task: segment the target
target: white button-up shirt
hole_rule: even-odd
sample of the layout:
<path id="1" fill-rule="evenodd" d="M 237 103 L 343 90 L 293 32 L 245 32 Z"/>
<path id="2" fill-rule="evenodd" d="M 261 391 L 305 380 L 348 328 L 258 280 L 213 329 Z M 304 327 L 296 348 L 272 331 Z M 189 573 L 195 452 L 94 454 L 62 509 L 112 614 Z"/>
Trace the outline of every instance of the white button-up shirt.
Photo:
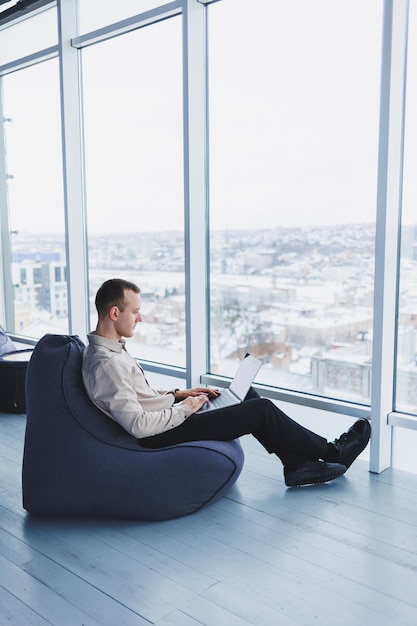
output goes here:
<path id="1" fill-rule="evenodd" d="M 83 355 L 82 374 L 85 387 L 90 398 L 95 405 L 118 423 L 133 436 L 139 439 L 164 432 L 182 424 L 191 413 L 190 409 L 186 404 L 180 403 L 174 405 L 176 395 L 171 391 L 160 391 L 152 389 L 147 381 L 142 369 L 131 355 L 126 351 L 124 341 L 119 342 L 93 333 L 88 334 L 89 344 Z"/>

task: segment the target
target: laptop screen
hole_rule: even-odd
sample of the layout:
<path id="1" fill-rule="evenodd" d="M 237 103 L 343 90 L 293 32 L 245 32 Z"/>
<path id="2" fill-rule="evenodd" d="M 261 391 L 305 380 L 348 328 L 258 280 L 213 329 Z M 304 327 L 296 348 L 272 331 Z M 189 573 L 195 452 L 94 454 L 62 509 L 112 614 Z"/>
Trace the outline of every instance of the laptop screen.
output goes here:
<path id="1" fill-rule="evenodd" d="M 230 385 L 230 389 L 239 399 L 243 401 L 254 379 L 263 362 L 249 354 L 241 361 L 241 362 L 235 376 Z"/>

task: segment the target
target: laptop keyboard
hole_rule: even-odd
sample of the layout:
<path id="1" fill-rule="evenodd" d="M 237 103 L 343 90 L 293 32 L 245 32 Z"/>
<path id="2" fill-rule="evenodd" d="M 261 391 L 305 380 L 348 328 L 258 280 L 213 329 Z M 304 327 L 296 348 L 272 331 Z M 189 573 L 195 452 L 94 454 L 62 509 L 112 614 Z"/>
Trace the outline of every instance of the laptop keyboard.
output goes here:
<path id="1" fill-rule="evenodd" d="M 215 407 L 216 408 L 221 408 L 227 406 L 229 406 L 234 403 L 237 403 L 237 399 L 229 392 L 226 393 L 227 389 L 226 391 L 223 391 L 221 395 L 215 398 L 210 401 L 211 405 Z"/>

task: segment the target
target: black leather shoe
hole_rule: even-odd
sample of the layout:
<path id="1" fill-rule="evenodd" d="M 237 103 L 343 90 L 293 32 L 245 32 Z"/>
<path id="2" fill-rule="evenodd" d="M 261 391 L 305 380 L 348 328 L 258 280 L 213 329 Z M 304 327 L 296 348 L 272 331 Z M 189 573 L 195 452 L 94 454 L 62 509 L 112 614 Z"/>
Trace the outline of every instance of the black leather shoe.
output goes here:
<path id="1" fill-rule="evenodd" d="M 371 427 L 369 421 L 366 419 L 360 419 L 353 424 L 346 433 L 344 433 L 332 443 L 338 453 L 337 461 L 349 468 L 350 466 L 357 457 L 365 448 L 369 442 L 371 431 Z"/>
<path id="2" fill-rule="evenodd" d="M 290 487 L 322 483 L 332 480 L 344 474 L 346 471 L 346 466 L 338 463 L 329 463 L 322 461 L 313 461 L 307 459 L 298 465 L 284 466 L 284 472 L 285 484 Z"/>

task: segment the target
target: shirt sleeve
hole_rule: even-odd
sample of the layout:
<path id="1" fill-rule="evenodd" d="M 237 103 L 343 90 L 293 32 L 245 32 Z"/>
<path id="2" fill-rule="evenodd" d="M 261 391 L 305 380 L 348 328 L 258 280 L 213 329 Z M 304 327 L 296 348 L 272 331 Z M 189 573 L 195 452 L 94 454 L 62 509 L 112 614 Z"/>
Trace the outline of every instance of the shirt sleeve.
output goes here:
<path id="1" fill-rule="evenodd" d="M 141 403 L 140 397 L 135 387 L 134 377 L 138 375 L 138 371 L 133 368 L 119 364 L 115 365 L 111 360 L 99 364 L 94 376 L 89 376 L 88 394 L 96 406 L 117 422 L 129 433 L 138 439 L 155 435 L 169 430 L 182 424 L 191 413 L 190 409 L 186 404 L 180 403 L 173 405 L 175 399 L 172 393 L 163 392 L 158 395 L 156 391 L 154 397 L 143 399 L 143 403 L 152 404 L 152 410 L 145 410 Z"/>

